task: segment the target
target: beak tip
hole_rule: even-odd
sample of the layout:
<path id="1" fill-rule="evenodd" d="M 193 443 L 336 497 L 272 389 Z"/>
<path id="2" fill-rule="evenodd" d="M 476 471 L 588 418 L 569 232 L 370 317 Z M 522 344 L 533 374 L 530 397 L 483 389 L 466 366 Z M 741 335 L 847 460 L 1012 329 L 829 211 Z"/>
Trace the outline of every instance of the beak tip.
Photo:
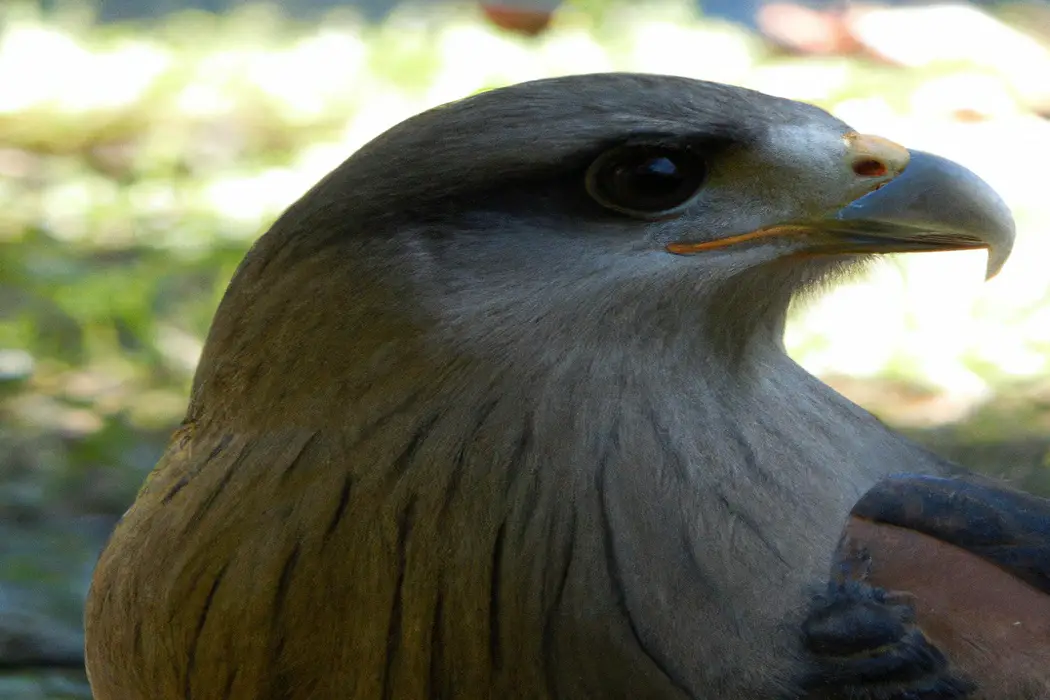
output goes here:
<path id="1" fill-rule="evenodd" d="M 961 245 L 954 249 L 985 247 L 988 252 L 986 280 L 998 274 L 1011 254 L 1015 233 L 1015 223 L 1009 207 L 995 190 L 970 170 L 944 158 L 920 151 L 910 151 L 911 159 L 901 174 L 885 186 L 862 197 L 840 211 L 839 219 L 876 221 L 894 227 L 916 241 L 927 240 L 933 250 L 938 238 L 955 238 Z"/>
<path id="2" fill-rule="evenodd" d="M 997 276 L 1001 271 L 1005 264 L 1009 256 L 1009 251 L 1004 252 L 989 248 L 986 269 L 986 273 L 985 280 L 986 282 Z"/>

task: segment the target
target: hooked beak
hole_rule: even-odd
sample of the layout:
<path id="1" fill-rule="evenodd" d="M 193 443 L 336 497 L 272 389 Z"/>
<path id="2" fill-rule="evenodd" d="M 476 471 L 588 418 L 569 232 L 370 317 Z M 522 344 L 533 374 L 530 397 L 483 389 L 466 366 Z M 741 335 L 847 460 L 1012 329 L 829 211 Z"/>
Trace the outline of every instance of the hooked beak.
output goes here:
<path id="1" fill-rule="evenodd" d="M 1011 213 L 1000 197 L 989 185 L 963 166 L 941 157 L 920 151 L 906 150 L 887 140 L 869 141 L 886 155 L 895 155 L 896 176 L 827 216 L 813 220 L 790 222 L 712 241 L 672 243 L 666 247 L 672 253 L 693 254 L 762 238 L 787 236 L 805 241 L 801 252 L 807 255 L 873 254 L 905 252 L 988 249 L 986 280 L 998 273 L 1009 256 L 1014 242 L 1015 226 Z"/>

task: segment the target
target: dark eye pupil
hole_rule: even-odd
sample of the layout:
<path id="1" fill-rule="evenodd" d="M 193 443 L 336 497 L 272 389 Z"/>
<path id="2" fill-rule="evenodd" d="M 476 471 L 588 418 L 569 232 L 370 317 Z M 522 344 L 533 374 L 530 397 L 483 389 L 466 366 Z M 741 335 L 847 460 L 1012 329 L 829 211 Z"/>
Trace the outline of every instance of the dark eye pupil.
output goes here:
<path id="1" fill-rule="evenodd" d="M 647 214 L 657 214 L 677 207 L 689 200 L 702 185 L 706 174 L 705 164 L 700 157 L 688 151 L 649 147 L 624 147 L 603 157 L 595 164 L 597 171 L 594 175 L 595 196 L 604 204 L 632 212 Z"/>
<path id="2" fill-rule="evenodd" d="M 676 191 L 682 184 L 684 179 L 679 173 L 679 169 L 669 157 L 655 157 L 636 165 L 631 164 L 618 166 L 615 173 L 616 186 L 625 192 L 636 191 L 638 195 L 652 197 L 660 197 L 670 192 Z"/>

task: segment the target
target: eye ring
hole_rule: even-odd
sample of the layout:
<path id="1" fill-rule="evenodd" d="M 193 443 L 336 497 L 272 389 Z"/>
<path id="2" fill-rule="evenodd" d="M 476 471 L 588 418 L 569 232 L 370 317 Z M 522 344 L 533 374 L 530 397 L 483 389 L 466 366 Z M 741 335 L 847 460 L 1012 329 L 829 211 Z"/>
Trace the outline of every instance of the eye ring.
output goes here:
<path id="1" fill-rule="evenodd" d="M 686 148 L 657 145 L 633 144 L 617 146 L 600 155 L 588 168 L 585 179 L 586 190 L 593 199 L 606 208 L 637 218 L 652 220 L 671 218 L 678 214 L 694 201 L 707 179 L 707 163 L 700 155 Z"/>

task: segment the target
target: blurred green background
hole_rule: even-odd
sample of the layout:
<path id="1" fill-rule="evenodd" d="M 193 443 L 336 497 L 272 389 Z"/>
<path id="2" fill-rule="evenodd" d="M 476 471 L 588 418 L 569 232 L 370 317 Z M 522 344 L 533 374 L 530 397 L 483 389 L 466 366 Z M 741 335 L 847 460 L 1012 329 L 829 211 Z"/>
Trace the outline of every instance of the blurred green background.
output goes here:
<path id="1" fill-rule="evenodd" d="M 201 342 L 224 286 L 245 250 L 279 212 L 360 145 L 394 123 L 424 108 L 495 86 L 554 74 L 614 70 L 671 73 L 727 82 L 817 103 L 858 128 L 955 159 L 978 172 L 1002 193 L 1015 212 L 1020 232 L 1013 259 L 993 282 L 983 283 L 984 253 L 954 253 L 894 259 L 796 312 L 788 337 L 791 351 L 804 365 L 887 421 L 968 465 L 1006 477 L 1025 488 L 1050 494 L 1050 12 L 1041 3 L 1006 3 L 979 10 L 964 4 L 892 10 L 852 6 L 830 25 L 834 40 L 787 47 L 743 26 L 701 14 L 694 2 L 566 1 L 538 37 L 519 35 L 491 24 L 475 2 L 407 4 L 378 20 L 347 6 L 292 20 L 275 5 L 224 3 L 219 14 L 190 10 L 119 22 L 100 22 L 97 4 L 4 2 L 0 13 L 0 699 L 89 697 L 79 669 L 80 605 L 97 552 L 181 417 Z M 23 668 L 32 659 L 46 659 L 69 670 Z"/>

